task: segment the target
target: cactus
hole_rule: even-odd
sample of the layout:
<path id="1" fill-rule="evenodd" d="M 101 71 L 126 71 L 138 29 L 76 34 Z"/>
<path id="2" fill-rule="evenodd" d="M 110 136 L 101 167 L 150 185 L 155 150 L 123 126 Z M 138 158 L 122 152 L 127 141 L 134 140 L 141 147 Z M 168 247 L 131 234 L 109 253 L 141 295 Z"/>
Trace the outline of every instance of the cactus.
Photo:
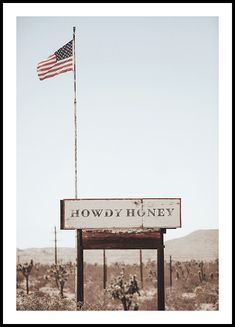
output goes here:
<path id="1" fill-rule="evenodd" d="M 24 276 L 26 280 L 26 291 L 28 295 L 29 293 L 29 276 L 33 266 L 33 260 L 31 260 L 30 263 L 18 264 L 17 267 L 17 271 L 21 272 Z"/>
<path id="2" fill-rule="evenodd" d="M 136 275 L 130 276 L 130 278 L 129 282 L 124 281 L 124 277 L 123 272 L 110 286 L 107 290 L 107 291 L 111 293 L 112 298 L 120 300 L 122 304 L 125 311 L 130 310 L 133 300 L 133 296 L 136 292 L 140 297 L 140 294 L 138 284 L 136 277 Z M 135 301 L 133 309 L 138 311 L 138 305 Z"/>
<path id="3" fill-rule="evenodd" d="M 63 291 L 64 287 L 65 281 L 67 281 L 66 275 L 67 277 L 67 271 L 66 271 L 64 266 L 62 265 L 56 266 L 58 265 L 52 265 L 52 267 L 49 271 L 50 275 L 50 277 L 53 277 L 55 279 L 57 287 L 59 288 L 61 297 L 65 296 L 64 295 Z"/>

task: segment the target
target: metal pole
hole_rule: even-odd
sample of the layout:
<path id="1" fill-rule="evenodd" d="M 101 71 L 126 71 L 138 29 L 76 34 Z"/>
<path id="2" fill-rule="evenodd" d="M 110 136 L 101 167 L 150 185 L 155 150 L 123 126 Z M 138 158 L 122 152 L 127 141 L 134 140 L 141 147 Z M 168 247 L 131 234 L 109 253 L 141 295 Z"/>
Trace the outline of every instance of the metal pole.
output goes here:
<path id="1" fill-rule="evenodd" d="M 83 255 L 82 234 L 82 230 L 77 228 L 76 233 L 76 248 L 77 252 L 76 267 L 77 265 L 75 281 L 76 289 L 76 301 L 79 306 L 83 305 L 84 297 L 83 272 Z M 75 199 L 79 198 L 78 197 L 77 176 L 77 109 L 76 86 L 76 66 L 75 43 L 75 37 L 76 27 L 73 27 L 73 49 L 74 71 L 74 131 L 75 141 L 74 145 L 75 163 Z"/>
<path id="2" fill-rule="evenodd" d="M 78 191 L 77 190 L 77 107 L 76 88 L 76 64 L 75 45 L 75 33 L 76 29 L 77 28 L 73 27 L 73 52 L 74 70 L 74 133 L 75 139 L 74 148 L 75 154 L 74 152 L 75 162 L 75 198 L 77 198 Z"/>
<path id="3" fill-rule="evenodd" d="M 158 283 L 158 310 L 165 310 L 165 299 L 164 280 L 164 250 L 163 235 L 163 231 L 164 230 L 160 229 L 160 234 L 161 232 L 160 238 L 161 236 L 161 242 L 160 246 L 157 250 L 157 265 Z"/>
<path id="4" fill-rule="evenodd" d="M 142 249 L 140 249 L 140 272 L 141 286 L 143 289 L 143 269 L 142 254 Z"/>

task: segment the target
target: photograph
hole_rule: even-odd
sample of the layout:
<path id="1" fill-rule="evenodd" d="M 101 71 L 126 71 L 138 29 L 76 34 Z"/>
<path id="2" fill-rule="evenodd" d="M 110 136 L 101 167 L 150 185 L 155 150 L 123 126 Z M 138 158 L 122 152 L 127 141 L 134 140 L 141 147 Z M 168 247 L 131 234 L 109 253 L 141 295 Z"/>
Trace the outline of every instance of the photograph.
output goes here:
<path id="1" fill-rule="evenodd" d="M 11 260 L 15 281 L 11 281 L 15 299 L 11 298 L 16 314 L 29 315 L 33 312 L 59 312 L 73 315 L 71 311 L 95 313 L 102 312 L 103 320 L 115 323 L 109 314 L 120 314 L 124 311 L 138 311 L 150 316 L 164 310 L 166 315 L 185 313 L 184 319 L 195 313 L 210 313 L 223 311 L 224 265 L 220 246 L 224 233 L 221 221 L 220 188 L 221 120 L 220 73 L 221 58 L 220 19 L 218 14 L 169 13 L 129 14 L 115 14 L 111 11 L 79 11 L 79 6 L 69 16 L 60 9 L 59 14 L 25 14 L 21 10 L 15 17 L 15 147 L 16 204 L 14 256 Z M 137 324 L 145 320 L 134 313 Z M 225 214 L 224 218 L 230 224 L 230 217 Z"/>

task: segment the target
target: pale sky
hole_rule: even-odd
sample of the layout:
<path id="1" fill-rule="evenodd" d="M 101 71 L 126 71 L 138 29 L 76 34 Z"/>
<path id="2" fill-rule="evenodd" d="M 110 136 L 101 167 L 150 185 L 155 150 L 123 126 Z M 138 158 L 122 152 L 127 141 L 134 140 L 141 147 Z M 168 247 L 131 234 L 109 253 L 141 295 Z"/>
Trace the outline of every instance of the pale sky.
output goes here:
<path id="1" fill-rule="evenodd" d="M 78 198 L 182 197 L 182 229 L 167 230 L 165 239 L 180 237 L 198 229 L 218 229 L 218 17 L 73 17 L 17 17 L 17 248 L 53 246 L 53 231 L 55 225 L 59 230 L 60 218 L 60 199 L 74 198 L 74 132 L 73 109 L 73 71 L 43 81 L 39 81 L 36 70 L 37 63 L 46 58 L 72 39 L 73 25 L 77 28 L 76 39 L 78 138 Z M 58 246 L 74 246 L 74 231 L 60 231 Z"/>

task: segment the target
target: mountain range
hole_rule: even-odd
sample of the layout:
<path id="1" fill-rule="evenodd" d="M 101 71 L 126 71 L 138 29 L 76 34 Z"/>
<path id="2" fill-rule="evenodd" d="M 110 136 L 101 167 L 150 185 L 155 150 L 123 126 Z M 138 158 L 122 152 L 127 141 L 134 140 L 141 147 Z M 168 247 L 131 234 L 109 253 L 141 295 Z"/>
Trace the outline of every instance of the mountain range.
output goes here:
<path id="1" fill-rule="evenodd" d="M 210 261 L 218 258 L 218 229 L 209 229 L 205 230 L 197 230 L 183 237 L 165 241 L 165 248 L 164 253 L 166 262 L 167 260 L 168 262 L 171 255 L 172 260 L 179 260 L 184 261 L 193 259 L 198 260 Z M 35 263 L 38 262 L 42 264 L 51 264 L 55 262 L 55 250 L 53 246 L 49 248 L 39 248 L 17 249 L 17 262 L 20 263 L 29 262 L 32 258 Z M 106 261 L 108 265 L 117 262 L 129 263 L 131 264 L 139 262 L 140 250 L 106 250 Z M 75 248 L 58 247 L 57 252 L 58 263 L 75 262 L 76 254 Z M 103 250 L 84 250 L 84 261 L 88 263 L 92 263 L 103 264 Z M 157 250 L 142 250 L 143 263 L 149 260 L 156 260 L 157 256 Z"/>

